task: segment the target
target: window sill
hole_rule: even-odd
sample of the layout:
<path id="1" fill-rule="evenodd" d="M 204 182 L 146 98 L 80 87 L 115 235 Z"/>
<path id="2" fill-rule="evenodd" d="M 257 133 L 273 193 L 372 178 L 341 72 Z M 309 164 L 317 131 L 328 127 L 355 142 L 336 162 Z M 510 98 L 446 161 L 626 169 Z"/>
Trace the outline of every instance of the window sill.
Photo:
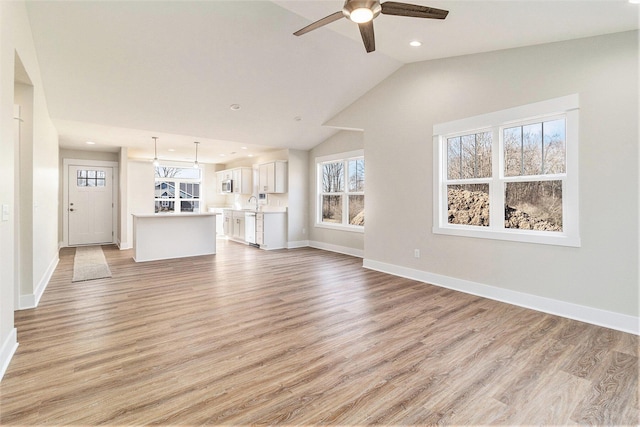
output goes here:
<path id="1" fill-rule="evenodd" d="M 357 226 L 337 224 L 317 223 L 315 225 L 316 228 L 322 228 L 335 230 L 340 231 L 353 232 L 360 233 L 364 233 L 364 226 Z"/>
<path id="2" fill-rule="evenodd" d="M 435 226 L 432 230 L 434 234 L 439 234 L 466 237 L 519 242 L 572 247 L 581 247 L 580 237 L 572 236 L 562 233 L 538 231 L 515 230 L 470 229 L 467 227 L 458 227 L 454 226 L 444 227 L 439 227 Z"/>

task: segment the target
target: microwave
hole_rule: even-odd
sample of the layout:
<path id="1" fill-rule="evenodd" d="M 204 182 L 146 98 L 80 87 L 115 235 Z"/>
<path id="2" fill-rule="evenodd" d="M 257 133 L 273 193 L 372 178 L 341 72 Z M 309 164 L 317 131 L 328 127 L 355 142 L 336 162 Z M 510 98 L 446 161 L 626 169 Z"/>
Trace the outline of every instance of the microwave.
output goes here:
<path id="1" fill-rule="evenodd" d="M 229 179 L 230 180 L 223 180 L 221 184 L 221 192 L 224 193 L 232 193 L 233 191 L 233 181 Z"/>

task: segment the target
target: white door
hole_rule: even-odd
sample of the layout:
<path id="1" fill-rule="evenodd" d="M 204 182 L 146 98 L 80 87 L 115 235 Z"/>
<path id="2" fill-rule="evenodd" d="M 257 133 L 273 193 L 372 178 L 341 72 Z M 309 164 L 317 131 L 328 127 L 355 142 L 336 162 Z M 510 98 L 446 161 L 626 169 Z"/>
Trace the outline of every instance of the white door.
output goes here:
<path id="1" fill-rule="evenodd" d="M 69 245 L 79 245 L 105 243 L 113 243 L 113 168 L 111 167 L 69 165 L 68 176 L 68 221 Z"/>

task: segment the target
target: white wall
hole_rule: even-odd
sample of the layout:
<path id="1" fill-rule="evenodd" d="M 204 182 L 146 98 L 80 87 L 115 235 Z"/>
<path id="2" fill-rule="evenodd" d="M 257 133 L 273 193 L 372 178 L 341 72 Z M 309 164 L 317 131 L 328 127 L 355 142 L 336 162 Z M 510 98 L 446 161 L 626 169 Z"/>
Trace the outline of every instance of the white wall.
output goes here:
<path id="1" fill-rule="evenodd" d="M 0 377 L 3 373 L 16 347 L 16 332 L 13 321 L 13 312 L 17 308 L 14 296 L 14 285 L 17 272 L 14 264 L 15 232 L 15 223 L 16 154 L 13 112 L 15 75 L 15 59 L 17 54 L 33 86 L 32 161 L 32 182 L 29 186 L 32 202 L 28 208 L 32 209 L 31 225 L 33 240 L 25 242 L 33 247 L 30 260 L 33 277 L 30 283 L 21 283 L 23 293 L 19 300 L 36 303 L 57 263 L 58 199 L 58 137 L 49 117 L 30 28 L 24 2 L 9 2 L 0 2 L 0 153 L 0 205 L 8 206 L 9 212 L 7 220 L 0 220 Z"/>
<path id="2" fill-rule="evenodd" d="M 141 161 L 129 160 L 127 167 L 127 199 L 128 211 L 126 217 L 126 223 L 127 235 L 130 236 L 129 241 L 133 245 L 133 227 L 132 214 L 153 214 L 155 210 L 155 195 L 154 191 L 155 185 L 154 165 L 148 161 Z"/>
<path id="3" fill-rule="evenodd" d="M 451 286 L 478 290 L 479 294 L 495 292 L 507 300 L 513 296 L 519 304 L 632 331 L 638 331 L 639 298 L 638 250 L 638 31 L 418 63 L 405 66 L 331 120 L 328 125 L 364 129 L 367 182 L 366 192 L 367 220 L 365 239 L 365 265 Z M 436 124 L 562 96 L 579 93 L 580 101 L 579 182 L 581 248 L 574 248 L 468 238 L 432 234 L 432 127 Z M 415 259 L 412 252 L 421 249 L 421 258 Z"/>
<path id="4" fill-rule="evenodd" d="M 317 187 L 316 158 L 333 154 L 344 153 L 364 149 L 364 143 L 363 131 L 340 131 L 312 149 L 309 154 L 308 164 L 309 190 L 310 198 L 308 212 L 308 218 L 310 229 L 309 238 L 311 246 L 333 250 L 358 256 L 362 256 L 364 252 L 364 234 L 359 232 L 346 231 L 324 228 L 315 226 L 317 204 L 316 191 Z M 367 155 L 365 152 L 366 188 L 369 189 L 368 162 Z M 365 191 L 366 221 L 368 230 L 368 220 L 369 210 L 368 193 Z"/>

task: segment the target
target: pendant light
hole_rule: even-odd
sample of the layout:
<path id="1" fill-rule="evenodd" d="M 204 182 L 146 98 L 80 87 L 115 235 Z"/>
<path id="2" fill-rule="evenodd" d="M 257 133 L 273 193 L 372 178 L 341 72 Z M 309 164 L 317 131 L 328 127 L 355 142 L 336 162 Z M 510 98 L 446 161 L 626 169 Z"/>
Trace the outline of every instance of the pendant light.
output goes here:
<path id="1" fill-rule="evenodd" d="M 159 161 L 157 155 L 157 141 L 158 137 L 152 137 L 153 140 L 154 138 L 154 155 L 153 164 L 155 167 L 159 166 Z"/>
<path id="2" fill-rule="evenodd" d="M 194 142 L 194 143 L 196 147 L 195 161 L 193 167 L 195 168 L 199 168 L 198 157 L 198 148 L 199 142 Z"/>

